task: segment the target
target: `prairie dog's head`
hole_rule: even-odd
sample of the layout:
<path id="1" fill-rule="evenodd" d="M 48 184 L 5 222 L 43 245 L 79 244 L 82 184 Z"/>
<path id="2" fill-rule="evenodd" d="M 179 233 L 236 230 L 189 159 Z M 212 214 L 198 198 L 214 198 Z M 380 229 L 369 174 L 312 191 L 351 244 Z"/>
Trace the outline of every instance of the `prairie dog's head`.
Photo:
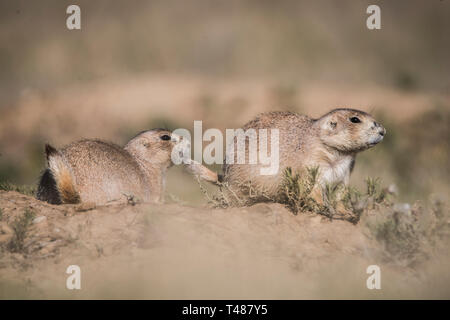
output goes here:
<path id="1" fill-rule="evenodd" d="M 385 128 L 380 124 L 369 114 L 362 111 L 353 109 L 342 108 L 333 110 L 315 121 L 319 127 L 320 139 L 325 145 L 343 152 L 357 152 L 362 151 L 371 147 L 382 141 L 386 132 Z"/>
<path id="2" fill-rule="evenodd" d="M 144 131 L 140 133 L 126 144 L 125 149 L 140 160 L 158 166 L 166 168 L 170 167 L 172 165 L 171 156 L 174 146 L 183 138 L 165 129 L 151 129 L 153 130 Z"/>

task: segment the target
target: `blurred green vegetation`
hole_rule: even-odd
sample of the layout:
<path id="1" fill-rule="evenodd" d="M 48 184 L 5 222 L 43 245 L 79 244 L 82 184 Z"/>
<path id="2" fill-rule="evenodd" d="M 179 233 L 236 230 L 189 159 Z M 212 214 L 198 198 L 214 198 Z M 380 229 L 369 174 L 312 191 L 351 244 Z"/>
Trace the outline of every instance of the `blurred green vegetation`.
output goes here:
<path id="1" fill-rule="evenodd" d="M 0 155 L 0 183 L 23 184 L 33 184 L 37 183 L 41 171 L 43 171 L 45 166 L 44 149 L 45 140 L 37 138 L 26 144 L 22 151 L 22 156 L 19 160 L 15 157 L 12 158 L 5 154 Z"/>
<path id="2" fill-rule="evenodd" d="M 410 201 L 417 199 L 424 199 L 432 193 L 437 193 L 444 197 L 449 192 L 450 168 L 450 150 L 449 146 L 450 136 L 450 109 L 443 106 L 438 106 L 407 122 L 397 123 L 389 119 L 388 115 L 382 113 L 375 116 L 387 129 L 387 133 L 383 142 L 371 150 L 362 153 L 357 157 L 358 175 L 363 171 L 373 176 L 381 176 L 384 183 L 394 183 L 400 188 L 400 195 L 402 199 Z"/>
<path id="3" fill-rule="evenodd" d="M 183 0 L 77 1 L 81 8 L 82 30 L 70 31 L 65 27 L 66 9 L 72 2 L 56 0 L 27 1 L 5 0 L 0 2 L 0 98 L 0 108 L 9 106 L 28 87 L 50 90 L 70 84 L 121 76 L 128 74 L 158 73 L 192 73 L 225 77 L 248 76 L 260 76 L 293 81 L 329 80 L 339 82 L 355 83 L 374 82 L 407 90 L 448 90 L 450 77 L 449 70 L 450 43 L 448 35 L 450 28 L 450 7 L 447 1 L 431 0 L 364 1 L 340 0 L 338 6 L 334 0 L 305 1 L 293 0 L 270 1 L 264 0 L 238 1 Z M 371 31 L 366 28 L 366 7 L 371 4 L 378 4 L 381 8 L 382 30 Z"/>

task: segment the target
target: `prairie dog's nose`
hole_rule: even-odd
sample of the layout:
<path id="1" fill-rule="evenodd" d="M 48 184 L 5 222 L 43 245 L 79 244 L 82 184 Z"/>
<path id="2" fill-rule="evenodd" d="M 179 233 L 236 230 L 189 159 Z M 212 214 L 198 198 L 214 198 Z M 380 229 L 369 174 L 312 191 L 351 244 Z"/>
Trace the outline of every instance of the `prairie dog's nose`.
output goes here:
<path id="1" fill-rule="evenodd" d="M 371 126 L 372 130 L 377 130 L 378 133 L 382 136 L 384 136 L 386 134 L 386 130 L 382 125 L 375 121 L 373 121 L 373 124 L 372 128 Z"/>

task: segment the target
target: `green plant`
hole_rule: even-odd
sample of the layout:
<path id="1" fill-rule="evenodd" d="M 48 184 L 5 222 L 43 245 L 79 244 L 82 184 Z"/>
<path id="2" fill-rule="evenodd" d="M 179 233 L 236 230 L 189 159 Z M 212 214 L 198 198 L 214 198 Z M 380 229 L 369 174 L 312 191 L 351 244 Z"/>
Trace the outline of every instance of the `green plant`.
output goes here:
<path id="1" fill-rule="evenodd" d="M 345 186 L 341 183 L 335 184 L 328 184 L 323 187 L 318 186 L 319 167 L 311 167 L 302 172 L 295 172 L 289 167 L 283 171 L 284 177 L 277 196 L 273 196 L 263 190 L 257 189 L 249 182 L 243 183 L 233 190 L 227 183 L 221 183 L 219 192 L 211 196 L 198 179 L 200 189 L 207 199 L 209 203 L 215 207 L 224 208 L 231 206 L 242 206 L 251 205 L 258 202 L 274 202 L 283 204 L 292 212 L 296 215 L 300 212 L 311 212 L 323 215 L 331 219 L 345 220 L 356 224 L 365 210 L 372 209 L 383 205 L 388 206 L 392 205 L 389 189 L 381 187 L 381 182 L 379 178 L 366 178 L 366 190 L 364 194 L 352 186 Z M 319 189 L 323 201 L 318 201 L 316 193 Z"/>
<path id="2" fill-rule="evenodd" d="M 345 188 L 341 183 L 339 184 L 326 184 L 324 189 L 323 190 L 323 196 L 325 205 L 329 208 L 336 209 L 339 201 L 341 201 L 341 197 Z"/>
<path id="3" fill-rule="evenodd" d="M 281 192 L 279 202 L 284 203 L 294 214 L 298 214 L 299 211 L 307 211 L 320 212 L 322 208 L 311 196 L 313 189 L 317 182 L 319 171 L 319 167 L 307 168 L 305 173 L 307 174 L 303 175 L 297 172 L 295 174 L 289 166 L 284 172 L 284 178 Z"/>
<path id="4" fill-rule="evenodd" d="M 374 178 L 368 177 L 366 180 L 367 190 L 366 194 L 368 198 L 368 200 L 367 204 L 371 204 L 372 208 L 377 204 L 386 203 L 386 204 L 390 203 L 389 194 L 390 194 L 387 188 L 382 188 L 381 185 L 381 180 L 378 178 Z"/>
<path id="5" fill-rule="evenodd" d="M 27 208 L 23 214 L 19 217 L 15 219 L 11 226 L 14 232 L 13 236 L 8 245 L 8 249 L 12 252 L 22 252 L 24 249 L 24 242 L 28 233 L 29 228 L 32 222 L 35 217 L 35 212 L 32 210 Z"/>
<path id="6" fill-rule="evenodd" d="M 420 217 L 427 214 L 423 208 L 416 206 L 411 209 L 407 205 L 403 208 L 395 207 L 388 207 L 378 208 L 375 215 L 367 216 L 364 224 L 368 229 L 370 234 L 383 246 L 384 250 L 383 255 L 390 261 L 394 261 L 403 265 L 410 265 L 419 259 L 424 257 L 425 253 L 424 247 L 428 242 L 429 238 L 426 235 L 426 229 L 419 221 Z"/>
<path id="7" fill-rule="evenodd" d="M 36 191 L 36 187 L 32 186 L 25 185 L 21 186 L 17 186 L 6 181 L 1 181 L 0 184 L 0 190 L 5 191 L 15 191 L 21 193 L 25 195 L 31 196 L 35 195 Z"/>
<path id="8" fill-rule="evenodd" d="M 362 195 L 360 191 L 356 188 L 351 186 L 347 186 L 344 193 L 343 198 L 342 196 L 342 201 L 346 209 L 351 210 L 353 210 L 357 212 L 362 212 L 364 208 L 364 205 L 362 201 Z"/>

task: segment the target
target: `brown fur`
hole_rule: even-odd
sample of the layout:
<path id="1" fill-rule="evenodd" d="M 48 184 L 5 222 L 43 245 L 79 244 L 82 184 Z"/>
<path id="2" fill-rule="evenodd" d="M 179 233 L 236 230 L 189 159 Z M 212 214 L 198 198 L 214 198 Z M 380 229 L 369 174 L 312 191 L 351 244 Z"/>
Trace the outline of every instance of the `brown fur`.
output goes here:
<path id="1" fill-rule="evenodd" d="M 75 189 L 75 188 L 73 184 L 73 179 L 71 175 L 68 170 L 63 170 L 59 175 L 57 181 L 57 187 L 60 192 L 60 196 L 63 203 L 76 203 L 80 202 L 80 197 Z"/>
<path id="2" fill-rule="evenodd" d="M 48 168 L 43 175 L 39 184 L 37 195 L 38 199 L 54 203 L 92 202 L 98 204 L 105 204 L 113 202 L 125 202 L 130 196 L 143 201 L 161 201 L 164 192 L 166 170 L 172 165 L 171 154 L 173 148 L 180 138 L 163 129 L 155 129 L 142 132 L 128 142 L 123 148 L 115 144 L 98 140 L 84 140 L 73 143 L 59 150 L 47 145 L 46 150 Z M 164 135 L 171 137 L 168 141 L 161 139 Z"/>
<path id="3" fill-rule="evenodd" d="M 51 176 L 54 180 L 55 185 L 58 195 L 54 197 L 56 198 L 60 197 L 58 202 L 67 203 L 76 203 L 80 202 L 80 197 L 74 186 L 74 178 L 71 173 L 69 167 L 65 161 L 63 155 L 54 148 L 47 143 L 45 146 L 45 151 L 48 165 Z"/>
<path id="4" fill-rule="evenodd" d="M 318 119 L 313 119 L 306 116 L 290 112 L 270 112 L 261 114 L 243 126 L 244 130 L 251 129 L 279 129 L 279 151 L 280 161 L 278 173 L 274 175 L 260 175 L 261 164 L 224 164 L 224 180 L 228 185 L 234 195 L 241 199 L 240 204 L 248 204 L 249 192 L 254 192 L 265 195 L 259 199 L 254 197 L 252 202 L 276 198 L 282 185 L 284 170 L 289 167 L 298 172 L 304 172 L 307 167 L 319 167 L 319 187 L 323 188 L 326 184 L 337 183 L 347 184 L 352 170 L 354 166 L 356 154 L 372 146 L 381 141 L 385 133 L 385 129 L 374 120 L 372 116 L 362 111 L 344 108 L 340 108 L 331 111 Z M 362 122 L 353 124 L 349 119 L 353 117 L 358 117 Z M 246 161 L 248 161 L 248 143 L 246 143 Z M 270 134 L 267 142 L 270 146 Z M 315 190 L 314 194 L 322 194 Z"/>

